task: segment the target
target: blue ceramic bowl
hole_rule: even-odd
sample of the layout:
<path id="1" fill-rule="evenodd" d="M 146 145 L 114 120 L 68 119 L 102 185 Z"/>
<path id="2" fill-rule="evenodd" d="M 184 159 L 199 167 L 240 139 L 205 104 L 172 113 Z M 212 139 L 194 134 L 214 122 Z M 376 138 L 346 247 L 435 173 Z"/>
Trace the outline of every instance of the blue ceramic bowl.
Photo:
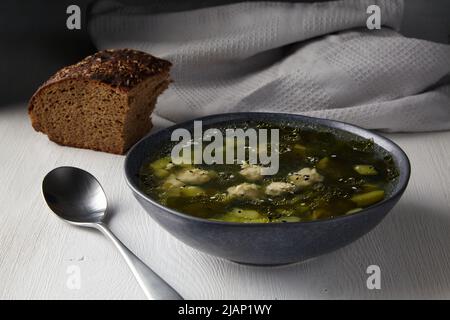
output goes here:
<path id="1" fill-rule="evenodd" d="M 137 200 L 153 219 L 174 236 L 190 246 L 206 253 L 241 263 L 261 265 L 274 265 L 298 262 L 338 249 L 354 241 L 368 232 L 380 222 L 398 201 L 406 188 L 410 174 L 410 165 L 406 154 L 393 142 L 375 133 L 346 123 L 291 114 L 273 113 L 234 113 L 208 116 L 195 120 L 202 120 L 203 130 L 250 121 L 263 121 L 278 124 L 286 124 L 303 128 L 314 128 L 333 132 L 344 139 L 360 137 L 373 140 L 379 153 L 387 152 L 391 154 L 399 171 L 399 177 L 389 186 L 387 195 L 383 201 L 353 214 L 330 219 L 307 222 L 275 223 L 237 223 L 210 221 L 205 219 L 193 217 L 163 206 L 140 190 L 138 173 L 144 162 L 155 153 L 159 152 L 170 140 L 172 131 L 177 128 L 185 128 L 193 132 L 193 120 L 176 125 L 145 137 L 129 150 L 125 162 L 125 171 L 127 182 Z"/>

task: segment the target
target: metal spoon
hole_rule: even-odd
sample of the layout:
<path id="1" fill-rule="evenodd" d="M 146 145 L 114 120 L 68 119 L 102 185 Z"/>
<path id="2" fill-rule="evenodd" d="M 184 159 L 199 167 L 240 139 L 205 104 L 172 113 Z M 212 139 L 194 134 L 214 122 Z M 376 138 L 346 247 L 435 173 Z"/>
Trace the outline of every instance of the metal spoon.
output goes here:
<path id="1" fill-rule="evenodd" d="M 122 255 L 148 299 L 154 300 L 159 299 L 165 299 L 182 300 L 181 296 L 128 249 L 109 229 L 105 223 L 107 204 L 106 196 L 99 182 L 89 173 L 81 169 L 73 167 L 59 167 L 48 173 L 43 180 L 42 187 L 44 197 L 51 210 L 64 220 L 69 223 L 77 226 L 94 228 L 101 231 L 104 235 L 112 241 Z"/>

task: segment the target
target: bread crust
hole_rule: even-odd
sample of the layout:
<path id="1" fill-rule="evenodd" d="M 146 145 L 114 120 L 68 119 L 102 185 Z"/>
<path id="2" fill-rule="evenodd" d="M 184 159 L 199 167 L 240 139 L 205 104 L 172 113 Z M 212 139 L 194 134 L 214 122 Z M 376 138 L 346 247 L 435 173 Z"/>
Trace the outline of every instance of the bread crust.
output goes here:
<path id="1" fill-rule="evenodd" d="M 87 57 L 75 64 L 64 67 L 58 71 L 39 87 L 30 100 L 28 111 L 33 110 L 33 98 L 38 95 L 42 88 L 57 82 L 68 79 L 76 79 L 97 81 L 108 85 L 123 92 L 127 92 L 149 77 L 159 74 L 168 73 L 172 65 L 169 61 L 155 57 L 147 53 L 141 51 L 130 49 L 108 49 L 96 53 Z"/>

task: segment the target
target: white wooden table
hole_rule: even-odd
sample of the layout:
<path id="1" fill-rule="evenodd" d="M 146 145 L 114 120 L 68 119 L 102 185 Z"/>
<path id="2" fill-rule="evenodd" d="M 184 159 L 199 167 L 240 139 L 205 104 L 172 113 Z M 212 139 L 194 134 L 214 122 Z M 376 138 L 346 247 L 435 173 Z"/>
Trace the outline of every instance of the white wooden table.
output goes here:
<path id="1" fill-rule="evenodd" d="M 143 294 L 115 248 L 97 232 L 72 227 L 57 219 L 45 205 L 41 192 L 41 181 L 46 173 L 57 166 L 72 165 L 88 170 L 98 178 L 106 190 L 114 214 L 110 226 L 128 246 L 187 299 L 321 299 L 438 298 L 450 298 L 450 132 L 388 135 L 409 154 L 412 165 L 412 175 L 408 189 L 398 205 L 377 228 L 361 239 L 338 251 L 304 263 L 280 267 L 252 267 L 236 264 L 203 254 L 181 243 L 157 225 L 140 207 L 126 186 L 122 170 L 124 157 L 91 151 L 58 146 L 31 128 L 24 104 L 0 106 L 0 299 L 144 299 Z M 381 290 L 368 290 L 366 286 L 366 268 L 373 263 L 381 267 Z M 69 266 L 79 267 L 81 278 L 81 289 L 70 289 L 67 285 Z"/>

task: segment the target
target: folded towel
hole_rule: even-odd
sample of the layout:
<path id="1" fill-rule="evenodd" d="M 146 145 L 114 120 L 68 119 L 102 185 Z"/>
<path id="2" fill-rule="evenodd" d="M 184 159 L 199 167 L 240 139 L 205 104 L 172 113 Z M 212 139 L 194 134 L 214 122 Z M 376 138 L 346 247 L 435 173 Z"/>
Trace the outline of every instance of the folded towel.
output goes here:
<path id="1" fill-rule="evenodd" d="M 208 114 L 241 111 L 272 111 L 296 113 L 345 121 L 369 128 L 390 131 L 422 131 L 450 129 L 450 82 L 440 80 L 450 73 L 450 46 L 404 37 L 395 31 L 400 25 L 403 7 L 403 0 L 347 0 L 311 3 L 246 2 L 187 11 L 154 14 L 145 6 L 126 7 L 117 3 L 101 0 L 94 6 L 89 24 L 91 37 L 98 48 L 128 47 L 149 52 L 173 62 L 172 77 L 175 81 L 158 102 L 156 114 L 170 121 L 177 122 Z M 366 29 L 367 7 L 376 3 L 381 9 L 382 30 Z"/>

